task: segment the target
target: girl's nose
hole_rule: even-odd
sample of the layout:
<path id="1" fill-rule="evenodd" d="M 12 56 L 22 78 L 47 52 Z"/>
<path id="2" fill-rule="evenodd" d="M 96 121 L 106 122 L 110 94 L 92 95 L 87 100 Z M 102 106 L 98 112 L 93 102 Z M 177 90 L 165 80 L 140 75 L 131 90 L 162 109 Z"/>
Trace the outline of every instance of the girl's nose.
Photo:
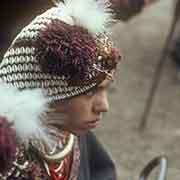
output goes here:
<path id="1" fill-rule="evenodd" d="M 101 113 L 102 112 L 107 112 L 109 109 L 109 104 L 107 96 L 107 93 L 105 92 L 101 92 L 103 93 L 98 94 L 95 98 L 94 108 L 95 112 Z"/>

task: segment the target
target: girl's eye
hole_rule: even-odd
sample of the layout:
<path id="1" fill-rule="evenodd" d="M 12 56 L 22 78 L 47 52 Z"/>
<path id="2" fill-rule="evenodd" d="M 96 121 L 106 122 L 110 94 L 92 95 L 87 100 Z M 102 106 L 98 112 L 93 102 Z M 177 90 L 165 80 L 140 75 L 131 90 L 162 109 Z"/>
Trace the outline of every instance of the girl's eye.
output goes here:
<path id="1" fill-rule="evenodd" d="M 98 90 L 99 89 L 95 88 L 86 93 L 87 96 L 92 96 L 96 94 Z"/>

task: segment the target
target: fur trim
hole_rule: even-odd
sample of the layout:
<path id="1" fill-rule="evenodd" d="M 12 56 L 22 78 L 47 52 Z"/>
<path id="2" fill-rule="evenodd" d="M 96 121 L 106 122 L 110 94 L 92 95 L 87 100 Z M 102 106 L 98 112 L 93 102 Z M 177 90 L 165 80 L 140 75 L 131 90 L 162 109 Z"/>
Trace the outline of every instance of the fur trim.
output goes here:
<path id="1" fill-rule="evenodd" d="M 83 27 L 89 30 L 91 33 L 96 34 L 101 33 L 108 30 L 107 29 L 108 24 L 112 22 L 113 20 L 112 16 L 112 12 L 110 8 L 110 2 L 107 0 L 65 0 L 65 2 L 63 6 L 62 3 L 59 3 L 58 7 L 59 10 L 57 16 L 59 16 L 61 20 L 69 24 L 72 24 L 72 18 L 74 21 L 74 25 L 78 25 Z M 71 20 L 67 17 L 72 17 Z"/>
<path id="2" fill-rule="evenodd" d="M 14 87 L 10 85 L 0 82 L 0 100 L 1 104 L 0 109 L 0 116 L 2 116 L 6 118 L 9 122 L 13 122 L 18 136 L 24 141 L 27 142 L 31 136 L 35 136 L 39 137 L 40 134 L 43 135 L 43 127 L 41 122 L 41 118 L 43 115 L 47 110 L 48 104 L 47 106 L 48 102 L 47 100 L 43 94 L 42 90 L 38 89 L 30 90 L 24 90 L 20 91 Z"/>

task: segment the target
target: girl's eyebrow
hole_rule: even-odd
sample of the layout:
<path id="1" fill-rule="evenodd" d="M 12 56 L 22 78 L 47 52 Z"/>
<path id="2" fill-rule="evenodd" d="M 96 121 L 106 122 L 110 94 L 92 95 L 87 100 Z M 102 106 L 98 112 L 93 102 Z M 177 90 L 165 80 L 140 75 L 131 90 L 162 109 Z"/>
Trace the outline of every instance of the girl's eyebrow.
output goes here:
<path id="1" fill-rule="evenodd" d="M 96 88 L 107 88 L 111 85 L 114 80 L 115 79 L 109 79 L 107 83 L 105 84 L 101 84 Z"/>

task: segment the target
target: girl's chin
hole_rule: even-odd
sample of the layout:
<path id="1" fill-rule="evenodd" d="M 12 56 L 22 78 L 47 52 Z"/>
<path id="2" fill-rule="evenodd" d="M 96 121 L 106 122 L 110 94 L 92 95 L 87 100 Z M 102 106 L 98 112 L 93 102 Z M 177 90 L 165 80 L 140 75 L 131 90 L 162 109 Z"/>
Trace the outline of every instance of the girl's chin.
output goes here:
<path id="1" fill-rule="evenodd" d="M 83 135 L 87 133 L 89 130 L 94 129 L 91 127 L 92 128 L 88 127 L 90 128 L 87 127 L 82 129 L 72 131 L 73 134 L 77 136 Z"/>
<path id="2" fill-rule="evenodd" d="M 68 130 L 75 135 L 79 136 L 80 135 L 86 134 L 88 131 L 94 129 L 98 127 L 100 122 L 98 121 L 92 121 L 94 122 L 84 123 L 81 127 L 77 127 L 79 128 Z"/>
<path id="3" fill-rule="evenodd" d="M 72 132 L 76 135 L 81 135 L 85 134 L 90 130 L 97 128 L 98 125 L 94 124 L 94 125 L 89 126 L 80 130 L 79 130 Z"/>

